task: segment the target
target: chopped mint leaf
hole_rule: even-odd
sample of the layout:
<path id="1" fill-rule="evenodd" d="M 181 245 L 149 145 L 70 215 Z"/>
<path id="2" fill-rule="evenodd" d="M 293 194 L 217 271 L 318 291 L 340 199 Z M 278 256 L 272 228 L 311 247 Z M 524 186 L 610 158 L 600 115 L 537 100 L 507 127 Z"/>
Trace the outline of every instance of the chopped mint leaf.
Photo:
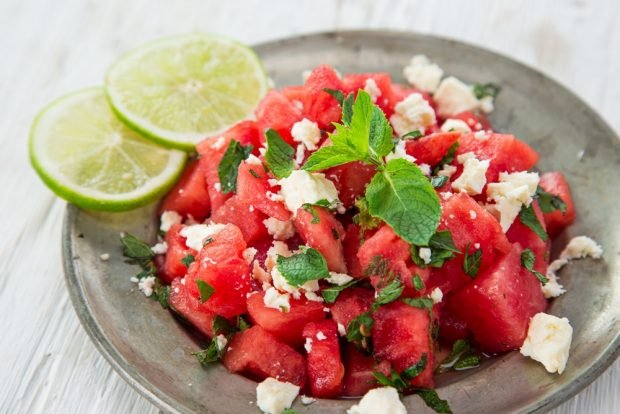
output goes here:
<path id="1" fill-rule="evenodd" d="M 346 289 L 356 284 L 360 280 L 353 280 L 343 285 L 332 285 L 322 290 L 321 293 L 323 298 L 326 303 L 334 303 L 341 292 Z"/>
<path id="2" fill-rule="evenodd" d="M 520 221 L 526 226 L 539 236 L 541 240 L 546 241 L 548 240 L 548 236 L 543 226 L 540 222 L 535 212 L 532 203 L 530 206 L 522 208 L 519 214 Z"/>
<path id="3" fill-rule="evenodd" d="M 288 283 L 294 286 L 300 286 L 309 281 L 329 277 L 329 273 L 325 259 L 318 251 L 312 248 L 305 248 L 299 253 L 294 254 L 288 257 L 278 255 L 277 262 L 277 268 Z"/>
<path id="4" fill-rule="evenodd" d="M 439 188 L 444 186 L 448 181 L 448 177 L 446 176 L 433 176 L 431 179 L 431 183 L 434 188 Z"/>
<path id="5" fill-rule="evenodd" d="M 463 268 L 464 272 L 472 278 L 472 279 L 476 277 L 478 273 L 480 267 L 482 255 L 482 250 L 478 249 L 474 253 L 470 254 L 469 251 L 469 244 L 467 244 L 465 251 L 463 264 Z"/>
<path id="6" fill-rule="evenodd" d="M 338 240 L 340 238 L 340 234 L 339 234 L 337 229 L 336 228 L 332 228 L 331 231 L 332 231 L 332 235 L 334 239 L 334 240 Z"/>
<path id="7" fill-rule="evenodd" d="M 397 391 L 402 392 L 411 387 L 410 381 L 416 377 L 426 368 L 427 362 L 427 354 L 423 353 L 419 361 L 409 367 L 399 374 L 393 367 L 389 377 L 379 372 L 373 372 L 373 375 L 381 385 L 388 386 L 395 388 Z"/>
<path id="8" fill-rule="evenodd" d="M 367 338 L 371 337 L 372 328 L 374 321 L 370 312 L 364 312 L 349 322 L 349 323 L 346 329 L 346 337 L 348 341 L 355 344 L 359 349 L 368 349 L 370 346 Z"/>
<path id="9" fill-rule="evenodd" d="M 501 90 L 501 87 L 495 84 L 491 83 L 482 84 L 478 83 L 473 83 L 472 88 L 473 92 L 477 99 L 481 99 L 485 97 L 489 96 L 495 99 Z"/>
<path id="10" fill-rule="evenodd" d="M 441 213 L 441 206 L 436 193 L 426 177 L 417 166 L 403 159 L 393 159 L 388 162 L 385 168 L 374 176 L 366 190 L 366 198 L 368 202 L 370 213 L 375 217 L 380 218 L 390 225 L 396 234 L 409 243 L 417 245 L 426 245 L 436 230 Z"/>
<path id="11" fill-rule="evenodd" d="M 243 331 L 249 328 L 250 326 L 251 325 L 247 322 L 243 316 L 238 316 L 236 326 L 238 331 Z"/>
<path id="12" fill-rule="evenodd" d="M 410 381 L 416 377 L 426 368 L 427 362 L 427 354 L 423 353 L 419 361 L 409 367 L 403 371 L 401 375 L 405 380 Z"/>
<path id="13" fill-rule="evenodd" d="M 368 209 L 368 203 L 366 198 L 362 197 L 357 200 L 355 204 L 359 211 L 353 218 L 354 223 L 358 225 L 362 234 L 367 230 L 373 229 L 377 227 L 381 224 L 381 220 L 372 216 Z"/>
<path id="14" fill-rule="evenodd" d="M 385 287 L 378 293 L 372 306 L 374 310 L 375 309 L 382 305 L 390 303 L 398 299 L 401 295 L 404 289 L 404 284 L 397 278 Z"/>
<path id="15" fill-rule="evenodd" d="M 342 120 L 343 124 L 349 126 L 351 122 L 353 115 L 354 93 L 349 93 L 343 102 L 342 107 Z"/>
<path id="16" fill-rule="evenodd" d="M 217 337 L 214 337 L 207 348 L 201 351 L 193 353 L 193 354 L 203 366 L 207 366 L 211 363 L 216 362 L 221 359 L 223 355 L 226 348 L 220 349 L 218 346 Z"/>
<path id="17" fill-rule="evenodd" d="M 235 327 L 230 324 L 228 320 L 222 317 L 223 316 L 216 315 L 213 321 L 212 325 L 213 335 L 216 336 L 220 334 L 228 335 L 236 331 Z"/>
<path id="18" fill-rule="evenodd" d="M 419 255 L 419 246 L 411 245 L 411 257 L 415 264 L 421 267 L 431 266 L 432 267 L 439 267 L 443 266 L 444 262 L 454 257 L 456 253 L 461 253 L 455 246 L 449 230 L 437 231 L 431 238 L 427 247 L 431 249 L 431 261 L 427 265 Z"/>
<path id="19" fill-rule="evenodd" d="M 262 176 L 253 169 L 251 168 L 250 167 L 249 171 L 251 175 L 255 178 L 256 178 L 260 179 L 261 177 Z"/>
<path id="20" fill-rule="evenodd" d="M 315 207 L 315 205 L 306 203 L 302 205 L 302 208 L 306 211 L 312 215 L 311 225 L 312 224 L 316 224 L 320 223 L 320 219 L 317 211 Z"/>
<path id="21" fill-rule="evenodd" d="M 310 155 L 304 164 L 303 169 L 309 171 L 318 171 L 345 164 L 363 159 L 365 155 L 358 152 L 356 150 L 345 145 L 335 145 L 321 147 Z"/>
<path id="22" fill-rule="evenodd" d="M 295 150 L 287 143 L 282 139 L 278 132 L 270 128 L 265 133 L 267 146 L 267 150 L 265 156 L 265 160 L 268 167 L 278 179 L 288 177 L 294 168 L 294 161 L 293 161 Z"/>
<path id="23" fill-rule="evenodd" d="M 194 255 L 190 254 L 187 255 L 187 256 L 180 260 L 186 267 L 189 267 L 191 263 L 192 263 L 196 260 L 195 259 Z"/>
<path id="24" fill-rule="evenodd" d="M 538 200 L 541 209 L 543 213 L 550 213 L 554 211 L 559 210 L 564 214 L 566 213 L 567 206 L 565 202 L 559 196 L 549 193 L 539 186 L 536 191 L 536 196 Z"/>
<path id="25" fill-rule="evenodd" d="M 159 302 L 163 309 L 168 309 L 170 306 L 168 300 L 170 293 L 170 286 L 161 284 L 158 279 L 154 288 L 151 297 L 155 298 Z"/>
<path id="26" fill-rule="evenodd" d="M 364 277 L 377 276 L 384 276 L 390 272 L 389 261 L 380 255 L 375 255 L 371 260 L 370 264 L 364 270 Z"/>
<path id="27" fill-rule="evenodd" d="M 243 160 L 247 159 L 253 149 L 253 145 L 243 146 L 236 140 L 231 140 L 218 166 L 218 176 L 220 181 L 222 194 L 225 194 L 236 191 L 238 170 L 240 164 Z"/>
<path id="28" fill-rule="evenodd" d="M 546 276 L 539 272 L 534 269 L 535 259 L 536 261 L 536 257 L 531 249 L 527 248 L 522 251 L 521 256 L 521 262 L 522 266 L 536 276 L 543 286 L 550 281 Z"/>
<path id="29" fill-rule="evenodd" d="M 432 175 L 436 176 L 441 169 L 442 169 L 445 164 L 449 164 L 453 162 L 454 158 L 455 158 L 456 152 L 459 146 L 459 142 L 457 141 L 451 145 L 446 154 L 440 161 L 433 169 Z"/>
<path id="30" fill-rule="evenodd" d="M 403 302 L 408 305 L 416 308 L 423 309 L 432 309 L 434 303 L 432 299 L 428 297 L 419 297 L 417 298 L 406 298 L 402 299 Z"/>
<path id="31" fill-rule="evenodd" d="M 460 339 L 453 343 L 451 353 L 442 361 L 437 369 L 437 371 L 441 373 L 449 371 L 458 361 L 462 356 L 471 350 L 471 347 L 468 341 Z"/>
<path id="32" fill-rule="evenodd" d="M 412 278 L 412 282 L 414 287 L 416 291 L 421 291 L 425 289 L 425 285 L 423 281 L 419 275 L 417 274 L 415 274 Z"/>
<path id="33" fill-rule="evenodd" d="M 414 130 L 407 133 L 402 136 L 402 139 L 412 139 L 414 140 L 423 137 L 423 134 L 419 131 L 421 130 Z"/>
<path id="34" fill-rule="evenodd" d="M 334 89 L 326 88 L 322 90 L 327 93 L 336 99 L 341 107 L 342 107 L 345 99 L 344 93 L 342 91 Z"/>
<path id="35" fill-rule="evenodd" d="M 470 369 L 480 366 L 481 362 L 481 357 L 478 355 L 468 355 L 459 360 L 453 367 L 454 370 L 459 371 Z"/>
<path id="36" fill-rule="evenodd" d="M 297 411 L 290 408 L 285 408 L 283 412 L 282 410 L 282 414 L 300 414 Z"/>
<path id="37" fill-rule="evenodd" d="M 444 414 L 451 414 L 452 412 L 447 401 L 440 398 L 435 390 L 429 389 L 421 389 L 416 391 L 416 394 L 420 396 L 427 406 L 432 409 L 437 413 Z"/>
<path id="38" fill-rule="evenodd" d="M 215 293 L 215 289 L 210 285 L 206 282 L 200 279 L 196 279 L 196 284 L 199 290 L 200 295 L 200 299 L 203 304 L 205 302 Z"/>
<path id="39" fill-rule="evenodd" d="M 130 264 L 138 264 L 144 269 L 148 268 L 151 261 L 155 255 L 148 244 L 145 242 L 128 233 L 126 233 L 121 236 L 122 254 L 130 260 L 126 261 Z"/>

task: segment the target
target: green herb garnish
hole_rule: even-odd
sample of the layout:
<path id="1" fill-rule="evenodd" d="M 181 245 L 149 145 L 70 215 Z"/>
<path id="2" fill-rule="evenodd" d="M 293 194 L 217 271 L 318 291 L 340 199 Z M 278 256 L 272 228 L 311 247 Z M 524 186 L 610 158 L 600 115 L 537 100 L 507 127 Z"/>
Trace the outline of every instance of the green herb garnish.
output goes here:
<path id="1" fill-rule="evenodd" d="M 202 303 L 206 302 L 215 292 L 215 290 L 211 285 L 204 281 L 200 279 L 196 279 L 196 284 L 198 288 L 200 295 L 200 299 Z"/>
<path id="2" fill-rule="evenodd" d="M 485 97 L 489 97 L 496 98 L 500 91 L 501 91 L 501 87 L 495 84 L 491 83 L 482 84 L 478 83 L 474 83 L 472 87 L 473 92 L 477 99 L 481 99 Z"/>
<path id="3" fill-rule="evenodd" d="M 440 398 L 435 390 L 429 389 L 422 390 L 417 390 L 416 394 L 420 396 L 427 406 L 432 409 L 436 412 L 442 414 L 451 414 L 452 412 L 447 401 Z"/>
<path id="4" fill-rule="evenodd" d="M 186 255 L 181 261 L 186 267 L 189 267 L 191 263 L 192 263 L 196 260 L 195 259 L 194 255 L 190 254 Z"/>
<path id="5" fill-rule="evenodd" d="M 397 278 L 392 281 L 392 282 L 382 289 L 379 292 L 376 297 L 372 306 L 373 309 L 377 309 L 379 306 L 387 304 L 392 302 L 396 300 L 401 296 L 404 289 L 404 284 Z"/>
<path id="6" fill-rule="evenodd" d="M 360 280 L 353 280 L 343 285 L 333 285 L 326 288 L 321 291 L 322 297 L 326 303 L 334 303 L 341 292 L 346 289 L 356 284 Z"/>
<path id="7" fill-rule="evenodd" d="M 548 240 L 548 236 L 543 226 L 538 219 L 532 204 L 530 206 L 522 208 L 519 214 L 520 221 L 529 228 L 541 238 L 541 240 L 546 241 Z"/>
<path id="8" fill-rule="evenodd" d="M 243 146 L 236 140 L 231 140 L 218 166 L 218 175 L 221 186 L 221 191 L 225 194 L 236 191 L 238 171 L 239 166 L 241 162 L 248 158 L 253 148 L 253 145 Z"/>
<path id="9" fill-rule="evenodd" d="M 270 128 L 265 131 L 267 150 L 265 154 L 265 159 L 267 166 L 278 179 L 284 178 L 289 176 L 295 167 L 293 159 L 295 151 L 289 144 L 284 141 L 277 131 Z"/>
<path id="10" fill-rule="evenodd" d="M 559 196 L 549 193 L 539 186 L 536 191 L 536 196 L 538 200 L 541 209 L 543 213 L 550 213 L 554 211 L 559 210 L 564 214 L 566 213 L 567 206 L 565 202 Z"/>
<path id="11" fill-rule="evenodd" d="M 292 255 L 288 257 L 278 255 L 277 262 L 277 268 L 290 285 L 295 286 L 300 286 L 309 281 L 329 277 L 329 273 L 325 259 L 318 251 L 312 248 L 304 247 L 301 252 Z"/>
<path id="12" fill-rule="evenodd" d="M 468 243 L 465 250 L 463 265 L 463 269 L 465 273 L 473 279 L 477 276 L 481 264 L 482 254 L 482 250 L 478 249 L 472 253 L 469 253 L 469 243 Z"/>
<path id="13" fill-rule="evenodd" d="M 521 256 L 521 262 L 522 266 L 536 276 L 543 286 L 550 281 L 546 276 L 539 272 L 534 269 L 535 259 L 536 261 L 536 257 L 531 249 L 527 248 L 522 251 Z"/>

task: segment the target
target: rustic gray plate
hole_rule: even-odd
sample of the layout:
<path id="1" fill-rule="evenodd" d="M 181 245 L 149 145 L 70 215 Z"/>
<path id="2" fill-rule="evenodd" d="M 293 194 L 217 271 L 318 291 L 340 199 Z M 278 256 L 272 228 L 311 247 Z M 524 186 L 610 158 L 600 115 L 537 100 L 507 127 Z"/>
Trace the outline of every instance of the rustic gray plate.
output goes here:
<path id="1" fill-rule="evenodd" d="M 327 62 L 344 71 L 389 71 L 396 80 L 402 80 L 401 70 L 413 54 L 424 53 L 439 63 L 447 72 L 470 82 L 495 82 L 503 87 L 491 119 L 497 130 L 509 131 L 526 141 L 541 153 L 540 170 L 563 170 L 572 186 L 578 213 L 578 220 L 557 243 L 556 252 L 570 236 L 589 234 L 605 247 L 605 255 L 601 261 L 581 260 L 562 270 L 562 280 L 570 292 L 553 302 L 550 312 L 569 318 L 575 331 L 568 367 L 562 376 L 547 374 L 543 367 L 515 352 L 488 361 L 480 369 L 439 378 L 439 394 L 449 401 L 455 413 L 543 412 L 568 399 L 588 384 L 615 360 L 620 350 L 620 281 L 619 277 L 620 209 L 620 173 L 620 141 L 600 117 L 572 93 L 540 73 L 503 56 L 455 41 L 407 33 L 356 31 L 301 36 L 263 44 L 256 47 L 277 86 L 300 83 L 302 70 Z M 157 221 L 152 207 L 124 214 L 92 214 L 69 205 L 65 221 L 63 240 L 66 280 L 73 303 L 85 328 L 101 352 L 124 379 L 163 410 L 178 413 L 208 413 L 231 414 L 255 413 L 255 383 L 240 376 L 230 374 L 220 365 L 204 370 L 190 354 L 200 348 L 191 334 L 155 302 L 145 298 L 128 279 L 137 269 L 122 262 L 118 239 L 121 230 L 154 240 Z M 353 403 L 349 400 L 320 400 L 306 408 L 297 403 L 294 408 L 301 413 L 341 414 Z M 403 399 L 410 412 L 430 412 L 416 396 Z M 103 263 L 98 256 L 109 252 L 111 259 Z"/>

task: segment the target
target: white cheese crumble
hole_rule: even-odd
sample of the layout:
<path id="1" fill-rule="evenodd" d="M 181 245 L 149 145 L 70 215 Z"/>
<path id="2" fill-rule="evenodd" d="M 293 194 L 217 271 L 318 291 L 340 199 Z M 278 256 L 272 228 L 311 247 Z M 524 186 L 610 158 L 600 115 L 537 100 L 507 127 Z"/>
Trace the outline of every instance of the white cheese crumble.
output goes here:
<path id="1" fill-rule="evenodd" d="M 262 166 L 262 162 L 258 157 L 251 153 L 245 161 L 247 164 L 251 165 Z"/>
<path id="2" fill-rule="evenodd" d="M 464 168 L 462 173 L 452 184 L 452 188 L 457 191 L 464 192 L 470 195 L 476 195 L 481 193 L 486 183 L 486 173 L 490 164 L 489 160 L 480 160 L 475 157 L 474 153 L 468 152 L 457 157 L 457 161 L 462 164 Z"/>
<path id="3" fill-rule="evenodd" d="M 445 201 L 449 200 L 453 195 L 453 193 L 449 192 L 441 192 L 440 194 L 441 198 Z"/>
<path id="4" fill-rule="evenodd" d="M 266 379 L 258 385 L 256 389 L 257 399 L 257 405 L 264 413 L 271 414 L 281 414 L 285 409 L 290 407 L 300 391 L 300 387 L 287 382 L 281 382 L 271 377 Z"/>
<path id="5" fill-rule="evenodd" d="M 339 323 L 337 323 L 337 328 L 339 335 L 343 337 L 346 336 L 346 330 L 343 324 Z"/>
<path id="6" fill-rule="evenodd" d="M 305 148 L 304 144 L 299 144 L 296 148 L 294 162 L 297 167 L 301 166 L 303 162 L 305 155 Z"/>
<path id="7" fill-rule="evenodd" d="M 430 176 L 431 174 L 431 168 L 429 164 L 424 163 L 422 164 L 418 164 L 418 167 L 425 176 Z"/>
<path id="8" fill-rule="evenodd" d="M 495 206 L 500 216 L 500 224 L 504 233 L 508 230 L 518 215 L 522 206 L 528 207 L 531 203 L 535 194 L 540 178 L 538 173 L 531 173 L 523 171 L 519 172 L 509 173 L 504 172 L 500 174 L 498 183 L 490 183 L 487 188 L 487 197 L 495 202 Z"/>
<path id="9" fill-rule="evenodd" d="M 215 182 L 213 186 L 215 190 L 215 191 L 220 192 L 221 192 L 221 184 L 220 182 L 216 182 L 216 184 Z"/>
<path id="10" fill-rule="evenodd" d="M 419 249 L 418 254 L 425 264 L 427 264 L 431 263 L 431 257 L 432 253 L 431 249 L 426 247 L 423 247 Z"/>
<path id="11" fill-rule="evenodd" d="M 196 224 L 194 225 L 187 226 L 180 230 L 180 235 L 186 238 L 186 246 L 199 252 L 202 249 L 204 241 L 210 237 L 214 236 L 227 226 L 223 224 Z"/>
<path id="12" fill-rule="evenodd" d="M 252 247 L 248 247 L 242 252 L 242 256 L 245 261 L 249 264 L 253 262 L 255 257 L 257 253 L 257 249 Z"/>
<path id="13" fill-rule="evenodd" d="M 464 133 L 470 133 L 471 129 L 468 124 L 464 121 L 459 119 L 447 119 L 442 125 L 440 129 L 444 132 L 448 132 L 453 131 Z"/>
<path id="14" fill-rule="evenodd" d="M 227 337 L 222 334 L 219 335 L 217 335 L 216 340 L 216 344 L 218 351 L 222 351 L 226 346 L 228 343 Z"/>
<path id="15" fill-rule="evenodd" d="M 416 158 L 406 153 L 406 141 L 400 140 L 394 147 L 393 151 L 385 157 L 386 162 L 395 159 L 404 159 L 415 164 Z"/>
<path id="16" fill-rule="evenodd" d="M 344 273 L 330 272 L 330 276 L 324 280 L 332 284 L 334 284 L 340 286 L 344 285 L 354 279 L 352 277 Z"/>
<path id="17" fill-rule="evenodd" d="M 163 254 L 167 253 L 168 247 L 168 245 L 166 241 L 165 241 L 158 243 L 151 247 L 151 251 L 155 254 Z"/>
<path id="18" fill-rule="evenodd" d="M 143 278 L 139 280 L 138 284 L 138 288 L 142 291 L 145 296 L 149 297 L 153 294 L 153 290 L 155 282 L 155 277 L 153 276 L 148 276 L 150 277 Z"/>
<path id="19" fill-rule="evenodd" d="M 457 167 L 449 164 L 444 164 L 444 165 L 442 169 L 438 171 L 437 175 L 440 176 L 445 176 L 449 178 L 457 171 Z"/>
<path id="20" fill-rule="evenodd" d="M 307 299 L 318 302 L 323 300 L 318 296 L 310 294 L 319 290 L 319 284 L 318 280 L 310 280 L 298 287 L 292 286 L 288 282 L 275 265 L 271 270 L 271 275 L 274 287 L 280 291 L 292 294 L 293 298 L 299 299 L 301 296 L 300 288 L 305 291 Z"/>
<path id="21" fill-rule="evenodd" d="M 437 64 L 433 63 L 424 55 L 415 55 L 403 70 L 404 76 L 411 85 L 425 92 L 435 92 L 439 84 L 444 72 Z"/>
<path id="22" fill-rule="evenodd" d="M 479 100 L 479 106 L 482 111 L 487 114 L 493 112 L 494 108 L 494 100 L 492 96 L 485 96 Z"/>
<path id="23" fill-rule="evenodd" d="M 312 338 L 306 338 L 304 345 L 304 349 L 305 349 L 307 353 L 310 353 L 312 349 L 312 345 L 313 341 Z"/>
<path id="24" fill-rule="evenodd" d="M 269 234 L 273 236 L 277 240 L 287 240 L 295 234 L 295 229 L 292 220 L 282 221 L 272 217 L 271 217 L 263 220 L 263 222 Z"/>
<path id="25" fill-rule="evenodd" d="M 320 173 L 310 173 L 304 170 L 295 170 L 287 177 L 278 181 L 281 187 L 280 194 L 283 198 L 285 204 L 290 211 L 296 214 L 298 209 L 304 204 L 313 204 L 321 200 L 326 200 L 330 203 L 340 203 L 338 197 L 338 191 L 333 182 L 326 178 L 324 174 Z"/>
<path id="26" fill-rule="evenodd" d="M 407 410 L 399 398 L 398 392 L 392 387 L 385 387 L 381 388 L 376 388 L 368 391 L 358 403 L 347 410 L 347 414 L 376 414 L 380 413 L 391 414 L 407 414 Z"/>
<path id="27" fill-rule="evenodd" d="M 370 96 L 373 103 L 376 103 L 378 98 L 380 97 L 382 93 L 377 84 L 375 80 L 371 78 L 368 78 L 365 82 L 364 89 Z"/>
<path id="28" fill-rule="evenodd" d="M 313 151 L 317 149 L 317 145 L 321 138 L 321 132 L 319 127 L 317 123 L 305 118 L 301 120 L 292 125 L 291 134 L 294 141 L 302 144 L 309 150 Z"/>
<path id="29" fill-rule="evenodd" d="M 443 298 L 443 293 L 441 289 L 440 288 L 436 288 L 432 290 L 430 294 L 430 298 L 432 299 L 435 304 L 442 302 Z"/>
<path id="30" fill-rule="evenodd" d="M 424 133 L 425 129 L 433 125 L 436 121 L 435 112 L 428 102 L 424 99 L 422 95 L 418 93 L 413 93 L 395 105 L 394 114 L 390 117 L 390 121 L 393 127 L 395 132 L 398 136 L 402 136 L 412 131 L 417 130 Z"/>
<path id="31" fill-rule="evenodd" d="M 264 296 L 263 301 L 266 307 L 272 308 L 284 312 L 288 312 L 290 309 L 290 295 L 287 293 L 283 294 L 273 287 L 269 287 L 265 292 Z"/>
<path id="32" fill-rule="evenodd" d="M 110 254 L 106 253 L 104 253 L 99 256 L 99 257 L 101 261 L 108 261 L 110 258 Z"/>
<path id="33" fill-rule="evenodd" d="M 561 318 L 541 312 L 535 315 L 531 318 L 527 336 L 520 350 L 522 354 L 542 363 L 548 372 L 562 374 L 566 366 L 569 354 L 573 330 L 567 318 Z"/>
<path id="34" fill-rule="evenodd" d="M 317 332 L 316 337 L 319 341 L 322 341 L 328 338 L 326 336 L 322 331 L 318 331 L 320 332 Z"/>
<path id="35" fill-rule="evenodd" d="M 302 404 L 305 405 L 309 405 L 317 401 L 315 400 L 317 399 L 308 396 L 302 395 L 300 398 Z"/>
<path id="36" fill-rule="evenodd" d="M 470 209 L 469 214 L 470 218 L 473 220 L 477 218 L 477 215 L 475 211 L 471 210 Z"/>
<path id="37" fill-rule="evenodd" d="M 484 130 L 481 130 L 474 133 L 474 138 L 484 141 L 484 140 L 488 139 L 489 136 L 487 134 Z"/>
<path id="38" fill-rule="evenodd" d="M 212 149 L 219 150 L 223 148 L 226 143 L 226 139 L 224 136 L 220 136 L 211 146 Z"/>
<path id="39" fill-rule="evenodd" d="M 453 76 L 450 76 L 442 81 L 433 97 L 437 105 L 439 115 L 445 118 L 466 111 L 470 111 L 479 107 L 479 101 L 474 94 L 471 86 L 466 84 Z"/>
<path id="40" fill-rule="evenodd" d="M 304 294 L 307 300 L 317 302 L 322 302 L 325 300 L 324 299 L 313 291 L 305 291 Z"/>
<path id="41" fill-rule="evenodd" d="M 160 223 L 160 231 L 167 232 L 173 224 L 177 224 L 182 222 L 182 216 L 177 213 L 178 212 L 172 211 L 164 211 L 161 216 Z"/>

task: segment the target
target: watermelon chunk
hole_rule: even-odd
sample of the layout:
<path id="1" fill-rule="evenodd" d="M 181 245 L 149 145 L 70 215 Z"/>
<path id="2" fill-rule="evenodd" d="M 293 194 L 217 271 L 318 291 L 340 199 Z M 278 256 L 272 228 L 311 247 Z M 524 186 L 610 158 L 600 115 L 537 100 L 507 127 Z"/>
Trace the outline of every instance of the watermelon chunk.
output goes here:
<path id="1" fill-rule="evenodd" d="M 545 275 L 547 271 L 551 243 L 549 238 L 545 242 L 533 231 L 521 222 L 518 216 L 506 233 L 508 240 L 512 243 L 518 243 L 524 249 L 528 248 L 534 253 L 535 257 L 534 269 Z M 545 224 L 542 212 L 537 201 L 533 201 L 532 205 L 537 218 L 544 230 Z"/>
<path id="2" fill-rule="evenodd" d="M 304 388 L 306 381 L 306 362 L 304 357 L 287 344 L 281 342 L 274 336 L 261 327 L 256 325 L 237 334 L 233 337 L 222 359 L 223 363 L 230 372 L 242 374 L 258 381 L 271 377 L 283 382 L 288 382 Z"/>
<path id="3" fill-rule="evenodd" d="M 237 194 L 240 200 L 245 204 L 253 206 L 268 216 L 275 218 L 282 221 L 290 220 L 291 214 L 286 208 L 282 201 L 274 201 L 267 196 L 268 191 L 275 193 L 278 191 L 270 186 L 268 182 L 269 177 L 262 166 L 253 165 L 246 162 L 242 162 L 239 167 L 237 181 Z"/>
<path id="4" fill-rule="evenodd" d="M 569 186 L 564 176 L 561 172 L 550 172 L 542 174 L 539 185 L 546 191 L 561 198 L 566 205 L 566 212 L 563 214 L 559 209 L 550 213 L 544 213 L 544 219 L 549 236 L 553 238 L 563 231 L 566 227 L 574 222 L 576 216 L 575 209 Z"/>
<path id="5" fill-rule="evenodd" d="M 336 323 L 332 320 L 327 319 L 319 322 L 312 322 L 306 325 L 303 331 L 303 335 L 310 349 L 307 353 L 307 367 L 310 391 L 313 396 L 323 398 L 331 398 L 339 396 L 342 392 L 344 372 L 344 366 L 341 360 L 337 328 Z"/>
<path id="6" fill-rule="evenodd" d="M 357 252 L 361 244 L 360 231 L 360 227 L 353 223 L 350 223 L 346 229 L 345 236 L 343 242 L 343 252 L 349 275 L 358 278 L 363 277 L 363 270 L 358 258 L 357 257 Z"/>
<path id="7" fill-rule="evenodd" d="M 378 386 L 376 379 L 372 372 L 379 372 L 387 376 L 390 374 L 391 366 L 388 361 L 382 361 L 378 362 L 371 356 L 366 356 L 356 349 L 354 345 L 348 344 L 345 354 L 345 376 L 343 382 L 343 395 L 353 397 L 358 397 L 363 395 L 369 390 Z"/>
<path id="8" fill-rule="evenodd" d="M 169 284 L 176 278 L 182 277 L 186 274 L 188 269 L 186 265 L 180 261 L 190 254 L 194 254 L 198 253 L 187 247 L 185 243 L 185 238 L 180 235 L 180 231 L 182 228 L 182 224 L 173 224 L 166 234 L 165 239 L 168 246 L 168 250 L 164 257 L 163 266 L 160 267 L 158 274 L 160 278 L 164 283 Z"/>
<path id="9" fill-rule="evenodd" d="M 227 199 L 232 196 L 232 193 L 225 194 L 221 191 L 218 171 L 218 167 L 225 152 L 231 140 L 229 136 L 223 135 L 221 136 L 208 138 L 197 145 L 197 150 L 201 156 L 200 161 L 203 168 L 204 175 L 207 185 L 212 210 L 215 211 L 224 204 Z"/>
<path id="10" fill-rule="evenodd" d="M 295 106 L 293 102 L 280 92 L 271 89 L 260 102 L 255 112 L 257 120 L 261 142 L 265 142 L 264 132 L 270 128 L 278 132 L 283 139 L 291 145 L 295 146 L 296 144 L 293 139 L 291 133 L 292 126 L 303 118 L 301 110 Z"/>
<path id="11" fill-rule="evenodd" d="M 349 74 L 345 75 L 342 81 L 345 94 L 353 93 L 356 94 L 359 89 L 365 89 L 366 83 L 368 79 L 372 79 L 375 83 L 379 90 L 380 94 L 375 102 L 384 113 L 388 119 L 393 114 L 393 108 L 390 104 L 393 102 L 392 91 L 392 83 L 390 75 L 386 73 L 379 72 L 377 73 L 369 73 Z"/>
<path id="12" fill-rule="evenodd" d="M 191 216 L 195 219 L 201 221 L 205 219 L 210 213 L 211 204 L 204 173 L 204 164 L 196 160 L 189 163 L 178 183 L 174 187 L 165 197 L 160 207 L 160 212 L 169 211 L 175 211 L 185 217 Z"/>
<path id="13" fill-rule="evenodd" d="M 459 308 L 454 305 L 449 294 L 441 303 L 439 314 L 439 340 L 451 346 L 456 340 L 469 338 L 470 332 L 466 322 L 461 316 Z"/>
<path id="14" fill-rule="evenodd" d="M 374 300 L 374 291 L 368 289 L 357 287 L 352 287 L 342 291 L 342 292 L 331 307 L 331 313 L 334 321 L 338 324 L 341 324 L 345 330 L 351 321 L 356 317 L 369 310 Z"/>
<path id="15" fill-rule="evenodd" d="M 304 108 L 304 112 L 309 119 L 316 122 L 322 130 L 333 130 L 332 122 L 340 122 L 342 110 L 336 99 L 323 90 L 326 88 L 337 90 L 343 90 L 343 85 L 341 80 L 333 68 L 327 65 L 322 65 L 313 69 L 304 85 L 307 92 L 306 98 L 303 104 Z"/>
<path id="16" fill-rule="evenodd" d="M 291 298 L 290 301 L 291 306 L 289 312 L 283 312 L 277 309 L 267 307 L 264 302 L 264 292 L 258 292 L 248 296 L 247 303 L 248 312 L 253 322 L 259 325 L 272 334 L 281 341 L 287 343 L 292 346 L 298 347 L 303 344 L 302 332 L 306 324 L 325 319 L 324 303 L 309 301 L 304 298 L 298 299 Z"/>
<path id="17" fill-rule="evenodd" d="M 257 209 L 241 201 L 237 195 L 235 195 L 227 200 L 223 205 L 214 212 L 211 218 L 213 222 L 225 224 L 230 223 L 235 225 L 242 231 L 245 242 L 249 245 L 252 245 L 263 239 L 269 237 L 267 230 L 263 223 L 267 216 Z"/>
<path id="18" fill-rule="evenodd" d="M 525 339 L 530 318 L 537 313 L 545 311 L 546 302 L 541 289 L 540 283 L 535 276 L 521 266 L 520 256 L 523 249 L 518 245 L 514 245 L 509 253 L 495 262 L 492 266 L 485 271 L 480 273 L 471 284 L 454 293 L 452 297 L 454 306 L 459 309 L 461 315 L 473 333 L 474 338 L 481 350 L 488 352 L 504 352 L 519 348 Z"/>
<path id="19" fill-rule="evenodd" d="M 364 195 L 366 188 L 376 173 L 376 167 L 359 162 L 354 162 L 331 168 L 325 171 L 326 177 L 333 182 L 338 192 L 340 200 L 346 209 L 350 208 L 355 204 L 356 200 Z"/>
<path id="20" fill-rule="evenodd" d="M 406 141 L 406 153 L 416 158 L 417 162 L 420 164 L 424 163 L 430 166 L 436 166 L 448 152 L 450 148 L 459 138 L 461 134 L 457 132 L 439 132 L 414 140 L 410 140 Z"/>
<path id="21" fill-rule="evenodd" d="M 203 334 L 210 338 L 213 338 L 213 324 L 216 314 L 212 312 L 203 305 L 200 300 L 191 295 L 186 286 L 182 282 L 179 277 L 171 282 L 170 293 L 168 298 L 168 302 L 172 309 L 182 316 Z"/>

